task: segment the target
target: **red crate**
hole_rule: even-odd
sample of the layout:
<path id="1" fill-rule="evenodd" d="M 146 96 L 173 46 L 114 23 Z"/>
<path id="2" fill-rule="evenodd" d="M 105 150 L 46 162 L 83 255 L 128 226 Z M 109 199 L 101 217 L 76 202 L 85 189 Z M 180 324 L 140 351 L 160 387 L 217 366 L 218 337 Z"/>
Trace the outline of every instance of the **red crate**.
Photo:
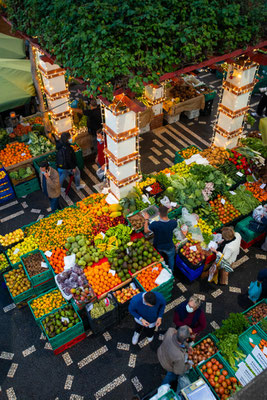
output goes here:
<path id="1" fill-rule="evenodd" d="M 80 342 L 86 338 L 86 333 L 83 333 L 60 347 L 54 350 L 54 354 L 57 355 L 63 352 L 76 344 Z"/>
<path id="2" fill-rule="evenodd" d="M 261 235 L 249 242 L 245 242 L 242 238 L 241 243 L 241 247 L 244 249 L 246 249 L 250 247 L 254 244 L 264 239 L 266 234 L 265 232 L 261 234 Z"/>

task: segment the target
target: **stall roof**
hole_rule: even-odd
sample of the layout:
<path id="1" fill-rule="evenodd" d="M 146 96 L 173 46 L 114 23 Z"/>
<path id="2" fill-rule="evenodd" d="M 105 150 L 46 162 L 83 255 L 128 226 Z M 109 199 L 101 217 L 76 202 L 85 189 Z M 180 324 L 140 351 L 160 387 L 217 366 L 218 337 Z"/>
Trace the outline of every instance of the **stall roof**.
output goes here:
<path id="1" fill-rule="evenodd" d="M 25 45 L 23 40 L 18 38 L 1 33 L 0 34 L 0 59 L 25 59 Z"/>

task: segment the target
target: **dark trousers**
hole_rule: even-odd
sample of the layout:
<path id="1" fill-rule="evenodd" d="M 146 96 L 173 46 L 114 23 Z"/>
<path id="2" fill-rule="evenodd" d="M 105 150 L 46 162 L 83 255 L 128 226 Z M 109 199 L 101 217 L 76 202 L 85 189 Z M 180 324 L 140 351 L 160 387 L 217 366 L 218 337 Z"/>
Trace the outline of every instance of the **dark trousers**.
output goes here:
<path id="1" fill-rule="evenodd" d="M 264 94 L 261 99 L 257 107 L 257 111 L 256 111 L 259 116 L 262 116 L 265 108 L 265 114 L 267 110 L 267 94 Z"/>
<path id="2" fill-rule="evenodd" d="M 59 202 L 59 198 L 49 198 L 50 204 L 50 205 L 52 212 L 53 212 L 58 209 L 60 209 Z"/>
<path id="3" fill-rule="evenodd" d="M 136 322 L 135 331 L 136 332 L 140 334 L 143 330 L 144 332 L 146 337 L 150 338 L 153 337 L 154 333 L 155 327 L 151 328 L 147 327 L 145 327 L 137 323 Z"/>

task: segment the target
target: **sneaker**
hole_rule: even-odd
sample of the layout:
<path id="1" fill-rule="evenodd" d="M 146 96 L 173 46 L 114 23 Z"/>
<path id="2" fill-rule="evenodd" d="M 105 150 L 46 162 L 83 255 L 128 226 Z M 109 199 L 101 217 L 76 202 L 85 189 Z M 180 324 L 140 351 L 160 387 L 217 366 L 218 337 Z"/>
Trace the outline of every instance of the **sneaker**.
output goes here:
<path id="1" fill-rule="evenodd" d="M 61 188 L 61 192 L 65 192 L 66 189 L 65 188 Z"/>
<path id="2" fill-rule="evenodd" d="M 78 186 L 76 186 L 77 190 L 81 190 L 81 189 L 85 188 L 85 184 L 81 184 Z"/>
<path id="3" fill-rule="evenodd" d="M 147 339 L 149 343 L 153 341 L 154 337 L 154 336 L 150 337 L 151 338 L 147 337 Z"/>
<path id="4" fill-rule="evenodd" d="M 132 338 L 132 344 L 135 345 L 137 344 L 139 339 L 140 335 L 138 332 L 134 332 L 134 334 Z"/>
<path id="5" fill-rule="evenodd" d="M 251 116 L 256 118 L 260 118 L 262 117 L 255 112 L 253 112 L 252 111 Z"/>

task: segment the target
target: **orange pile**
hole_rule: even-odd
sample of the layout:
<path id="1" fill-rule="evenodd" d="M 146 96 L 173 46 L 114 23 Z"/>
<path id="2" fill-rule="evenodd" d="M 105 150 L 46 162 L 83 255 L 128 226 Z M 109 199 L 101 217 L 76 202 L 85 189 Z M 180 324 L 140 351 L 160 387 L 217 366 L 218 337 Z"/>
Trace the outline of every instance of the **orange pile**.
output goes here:
<path id="1" fill-rule="evenodd" d="M 123 282 L 121 280 L 116 273 L 114 277 L 113 274 L 109 272 L 110 268 L 109 262 L 105 262 L 97 266 L 91 267 L 87 267 L 84 269 L 84 273 L 88 281 L 91 285 L 96 295 L 99 296 L 107 292 Z"/>
<path id="2" fill-rule="evenodd" d="M 11 165 L 14 165 L 24 160 L 32 158 L 28 145 L 21 143 L 17 142 L 13 142 L 6 145 L 4 149 L 0 151 L 0 160 L 3 164 L 5 168 Z"/>
<path id="3" fill-rule="evenodd" d="M 246 189 L 252 192 L 253 196 L 261 202 L 266 201 L 267 201 L 267 195 L 266 186 L 265 188 L 261 188 L 262 182 L 257 182 L 259 181 L 251 183 L 247 182 L 245 184 Z"/>
<path id="4" fill-rule="evenodd" d="M 59 248 L 55 248 L 57 249 L 52 250 L 52 254 L 50 258 L 49 257 L 49 262 L 53 269 L 56 274 L 63 272 L 64 268 L 64 257 L 66 256 L 67 250 Z"/>
<path id="5" fill-rule="evenodd" d="M 224 224 L 228 223 L 232 221 L 241 215 L 239 211 L 226 199 L 221 195 L 219 194 L 215 200 L 209 202 L 211 206 L 213 211 L 217 214 L 221 222 Z M 223 200 L 224 204 L 222 202 Z"/>
<path id="6" fill-rule="evenodd" d="M 143 287 L 146 291 L 149 291 L 153 289 L 158 286 L 155 282 L 155 281 L 159 275 L 163 268 L 161 263 L 156 264 L 156 265 L 149 267 L 145 269 L 140 273 L 136 277 L 138 281 Z"/>

